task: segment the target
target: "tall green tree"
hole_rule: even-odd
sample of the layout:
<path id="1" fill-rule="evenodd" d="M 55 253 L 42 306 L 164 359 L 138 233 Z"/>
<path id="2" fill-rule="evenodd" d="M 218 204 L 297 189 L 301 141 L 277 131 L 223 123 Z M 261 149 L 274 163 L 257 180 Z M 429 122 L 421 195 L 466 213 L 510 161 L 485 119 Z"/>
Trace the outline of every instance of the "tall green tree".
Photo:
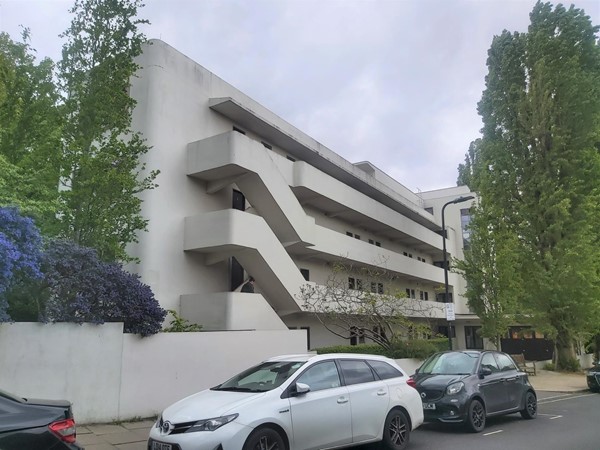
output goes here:
<path id="1" fill-rule="evenodd" d="M 48 57 L 37 63 L 35 50 L 29 46 L 29 29 L 23 29 L 22 42 L 15 42 L 5 33 L 0 33 L 0 184 L 0 205 L 18 205 L 23 213 L 34 216 L 37 224 L 43 232 L 50 233 L 56 232 L 56 209 L 58 194 L 62 120 L 58 104 L 59 96 L 53 75 L 54 64 Z"/>
<path id="2" fill-rule="evenodd" d="M 522 305 L 533 313 L 528 317 L 533 324 L 549 332 L 555 338 L 558 367 L 570 367 L 574 358 L 574 339 L 592 331 L 600 320 L 600 255 L 598 224 L 600 220 L 600 159 L 598 148 L 600 125 L 600 50 L 597 39 L 598 30 L 581 9 L 538 2 L 530 15 L 531 22 L 526 34 L 505 32 L 494 38 L 488 54 L 488 71 L 485 90 L 478 107 L 484 123 L 482 139 L 471 158 L 477 161 L 470 180 L 490 214 L 489 224 L 502 223 L 512 242 L 517 244 L 514 254 L 517 259 L 505 266 L 506 274 L 518 272 L 525 281 L 521 286 Z M 487 227 L 479 227 L 473 232 L 488 233 Z M 494 279 L 486 278 L 485 283 L 492 283 Z"/>
<path id="3" fill-rule="evenodd" d="M 138 11 L 143 5 L 139 0 L 76 0 L 70 12 L 74 15 L 71 25 L 62 36 L 66 38 L 59 67 L 60 86 L 65 94 L 64 105 L 65 123 L 63 137 L 64 148 L 61 171 L 62 188 L 60 213 L 63 234 L 83 246 L 94 247 L 103 260 L 127 260 L 126 245 L 136 241 L 136 233 L 146 228 L 148 221 L 141 216 L 141 201 L 137 194 L 153 187 L 157 171 L 147 171 L 142 159 L 149 149 L 140 133 L 131 130 L 131 114 L 136 102 L 129 95 L 130 80 L 138 68 L 134 58 L 140 55 L 146 38 L 137 27 L 148 22 L 137 17 Z"/>

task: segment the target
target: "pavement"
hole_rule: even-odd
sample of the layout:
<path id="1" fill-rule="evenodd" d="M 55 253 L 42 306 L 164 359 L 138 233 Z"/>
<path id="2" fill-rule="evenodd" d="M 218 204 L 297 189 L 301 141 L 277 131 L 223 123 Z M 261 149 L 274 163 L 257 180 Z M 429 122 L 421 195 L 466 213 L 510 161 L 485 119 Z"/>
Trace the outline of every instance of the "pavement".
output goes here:
<path id="1" fill-rule="evenodd" d="M 105 424 L 77 425 L 77 442 L 87 450 L 147 450 L 147 439 L 149 431 L 154 423 L 154 417 L 146 420 Z M 536 391 L 545 391 L 567 393 L 572 393 L 588 390 L 585 374 L 575 373 L 567 373 L 538 370 L 536 375 L 528 378 Z"/>

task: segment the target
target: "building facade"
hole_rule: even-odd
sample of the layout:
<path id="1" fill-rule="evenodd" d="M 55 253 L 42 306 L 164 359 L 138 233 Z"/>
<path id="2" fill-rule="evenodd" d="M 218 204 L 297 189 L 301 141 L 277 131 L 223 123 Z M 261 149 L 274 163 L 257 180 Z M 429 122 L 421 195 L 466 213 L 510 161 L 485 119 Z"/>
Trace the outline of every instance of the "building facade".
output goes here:
<path id="1" fill-rule="evenodd" d="M 132 127 L 143 134 L 152 148 L 145 160 L 148 169 L 159 169 L 158 188 L 144 193 L 142 214 L 149 220 L 149 226 L 129 252 L 142 261 L 133 268 L 151 288 L 164 308 L 177 310 L 182 317 L 203 326 L 203 330 L 248 330 L 307 329 L 308 348 L 350 343 L 326 331 L 312 313 L 307 312 L 300 295 L 301 286 L 326 284 L 333 263 L 342 259 L 358 266 L 375 266 L 383 260 L 387 269 L 395 274 L 392 287 L 429 306 L 428 320 L 435 332 L 447 333 L 446 311 L 443 302 L 444 274 L 441 229 L 442 206 L 453 199 L 471 194 L 465 186 L 415 194 L 367 161 L 352 164 L 162 41 L 152 40 L 140 58 L 141 72 L 132 80 L 131 94 L 137 101 Z M 458 274 L 448 273 L 455 314 L 456 348 L 466 348 L 483 345 L 477 331 L 478 319 L 469 310 L 463 297 L 464 281 Z M 449 205 L 445 211 L 448 259 L 462 256 L 470 202 Z M 255 279 L 255 293 L 240 292 L 240 286 L 251 276 Z"/>

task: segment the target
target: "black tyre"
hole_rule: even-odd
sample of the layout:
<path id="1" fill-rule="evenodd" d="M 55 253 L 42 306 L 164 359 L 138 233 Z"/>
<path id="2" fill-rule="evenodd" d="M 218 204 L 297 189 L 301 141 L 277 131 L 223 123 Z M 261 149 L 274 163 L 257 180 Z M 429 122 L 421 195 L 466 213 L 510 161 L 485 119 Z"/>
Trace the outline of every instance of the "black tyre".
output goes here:
<path id="1" fill-rule="evenodd" d="M 243 450 L 287 450 L 284 439 L 282 437 L 276 430 L 268 427 L 264 427 L 255 430 L 251 433 L 244 445 Z"/>
<path id="2" fill-rule="evenodd" d="M 466 421 L 467 428 L 471 431 L 476 433 L 480 432 L 485 428 L 486 420 L 486 414 L 485 409 L 481 401 L 475 399 L 471 401 L 471 402 L 468 408 L 468 415 Z"/>
<path id="3" fill-rule="evenodd" d="M 382 447 L 387 450 L 402 450 L 406 448 L 409 442 L 410 434 L 410 423 L 404 412 L 398 409 L 394 409 L 388 413 L 385 421 L 383 434 Z"/>
<path id="4" fill-rule="evenodd" d="M 529 390 L 525 395 L 525 405 L 524 409 L 520 411 L 522 418 L 527 419 L 534 419 L 537 415 L 537 399 L 534 393 Z"/>

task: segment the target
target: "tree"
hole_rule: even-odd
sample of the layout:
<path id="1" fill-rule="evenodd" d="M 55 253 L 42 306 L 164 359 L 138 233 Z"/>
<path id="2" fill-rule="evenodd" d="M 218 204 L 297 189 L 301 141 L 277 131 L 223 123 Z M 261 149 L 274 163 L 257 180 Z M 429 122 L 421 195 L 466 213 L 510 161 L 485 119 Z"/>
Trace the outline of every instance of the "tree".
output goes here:
<path id="1" fill-rule="evenodd" d="M 143 6 L 139 0 L 76 0 L 71 12 L 74 16 L 70 26 L 63 35 L 67 40 L 63 48 L 63 56 L 59 66 L 59 75 L 62 89 L 66 95 L 64 102 L 65 123 L 63 137 L 63 153 L 61 179 L 65 187 L 61 192 L 62 234 L 81 245 L 95 248 L 103 260 L 127 260 L 126 245 L 136 241 L 136 232 L 146 229 L 147 221 L 141 215 L 140 193 L 155 186 L 156 171 L 147 172 L 141 157 L 149 151 L 141 135 L 131 129 L 131 114 L 136 102 L 129 95 L 130 79 L 139 68 L 134 59 L 141 54 L 145 36 L 138 30 L 138 26 L 149 22 L 137 18 L 137 9 Z"/>
<path id="2" fill-rule="evenodd" d="M 465 294 L 470 309 L 481 318 L 481 333 L 483 337 L 488 338 L 500 350 L 500 338 L 506 334 L 510 325 L 515 323 L 519 312 L 523 312 L 519 306 L 519 302 L 522 285 L 521 272 L 517 270 L 519 263 L 519 243 L 515 241 L 515 235 L 500 222 L 494 222 L 495 215 L 487 211 L 487 205 L 481 203 L 472 209 L 472 217 L 469 227 L 471 235 L 469 246 L 464 252 L 464 260 L 453 260 L 453 269 L 464 276 L 467 283 L 467 288 Z"/>
<path id="3" fill-rule="evenodd" d="M 47 290 L 46 301 L 41 316 L 42 321 L 84 323 L 124 322 L 125 333 L 138 333 L 145 336 L 159 332 L 167 312 L 160 307 L 149 286 L 142 283 L 137 276 L 124 271 L 120 264 L 102 262 L 94 249 L 82 247 L 69 241 L 56 240 L 51 242 L 43 257 L 43 289 Z"/>
<path id="4" fill-rule="evenodd" d="M 359 338 L 369 339 L 388 350 L 406 337 L 429 336 L 433 334 L 427 320 L 434 315 L 434 307 L 420 300 L 408 299 L 404 292 L 390 290 L 389 286 L 393 286 L 395 278 L 393 273 L 379 266 L 357 267 L 348 262 L 338 262 L 333 264 L 331 273 L 324 285 L 304 285 L 301 289 L 300 298 L 306 310 L 312 312 L 329 332 L 344 339 Z M 407 316 L 417 317 L 425 321 L 420 323 Z"/>
<path id="5" fill-rule="evenodd" d="M 496 267 L 504 267 L 505 273 L 501 279 L 494 279 L 494 271 L 487 271 L 484 284 L 506 290 L 499 298 L 505 297 L 512 288 L 499 283 L 518 271 L 525 282 L 521 284 L 521 303 L 529 311 L 532 324 L 550 332 L 556 343 L 557 367 L 570 367 L 574 358 L 574 339 L 593 331 L 600 320 L 600 255 L 598 224 L 600 220 L 600 156 L 598 150 L 600 123 L 600 49 L 597 44 L 598 27 L 594 26 L 582 10 L 538 2 L 530 15 L 531 21 L 527 34 L 505 32 L 494 38 L 488 54 L 488 72 L 484 94 L 477 107 L 484 123 L 481 140 L 468 158 L 475 163 L 470 180 L 487 210 L 488 225 L 502 224 L 502 234 L 514 249 L 514 256 L 503 262 L 495 260 Z M 474 229 L 475 233 L 488 234 L 490 229 L 484 226 Z"/>
<path id="6" fill-rule="evenodd" d="M 16 278 L 25 275 L 35 279 L 41 277 L 40 267 L 41 245 L 42 241 L 39 232 L 31 219 L 21 216 L 17 208 L 10 208 L 0 207 L 0 322 L 12 320 L 7 311 L 6 294 L 12 287 Z"/>
<path id="7" fill-rule="evenodd" d="M 29 30 L 24 28 L 21 43 L 13 42 L 5 32 L 0 34 L 0 205 L 18 205 L 22 213 L 35 217 L 37 226 L 44 232 L 51 234 L 56 231 L 56 210 L 58 194 L 60 153 L 61 119 L 58 103 L 57 89 L 53 79 L 54 63 L 47 57 L 37 64 L 35 52 L 29 45 Z"/>

